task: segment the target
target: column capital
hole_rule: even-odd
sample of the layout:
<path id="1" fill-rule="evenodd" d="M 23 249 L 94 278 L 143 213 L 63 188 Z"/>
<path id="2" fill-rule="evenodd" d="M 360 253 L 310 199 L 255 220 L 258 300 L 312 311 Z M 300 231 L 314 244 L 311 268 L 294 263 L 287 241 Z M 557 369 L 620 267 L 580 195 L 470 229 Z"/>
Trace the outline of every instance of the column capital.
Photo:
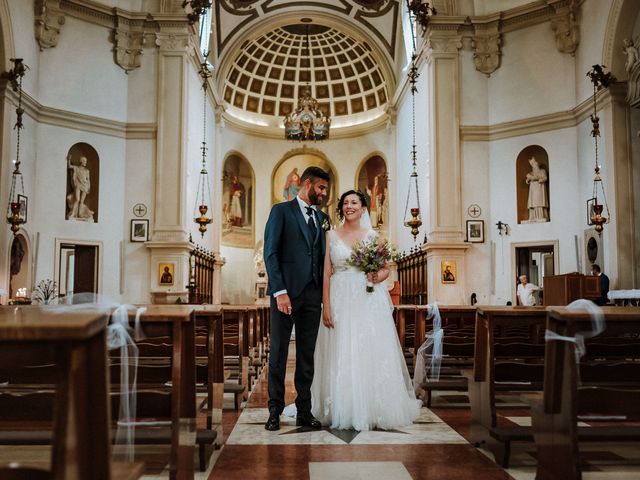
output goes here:
<path id="1" fill-rule="evenodd" d="M 177 31 L 173 31 L 159 32 L 155 34 L 156 38 L 155 43 L 161 53 L 182 53 L 186 55 L 192 47 L 192 38 L 185 27 Z"/>
<path id="2" fill-rule="evenodd" d="M 431 31 L 426 38 L 426 44 L 427 56 L 432 57 L 435 55 L 443 54 L 448 55 L 453 54 L 458 55 L 459 50 L 462 48 L 462 36 L 456 31 L 444 31 L 439 30 L 435 31 Z"/>

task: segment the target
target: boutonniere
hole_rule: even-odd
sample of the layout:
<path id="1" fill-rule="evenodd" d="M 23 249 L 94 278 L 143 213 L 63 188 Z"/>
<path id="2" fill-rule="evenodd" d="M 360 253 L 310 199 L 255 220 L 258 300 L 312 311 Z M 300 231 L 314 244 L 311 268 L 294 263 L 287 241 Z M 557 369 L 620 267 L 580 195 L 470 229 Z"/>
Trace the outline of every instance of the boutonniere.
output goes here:
<path id="1" fill-rule="evenodd" d="M 326 231 L 330 230 L 331 227 L 329 221 L 325 218 L 323 221 L 321 226 L 323 230 L 323 231 L 327 232 Z"/>

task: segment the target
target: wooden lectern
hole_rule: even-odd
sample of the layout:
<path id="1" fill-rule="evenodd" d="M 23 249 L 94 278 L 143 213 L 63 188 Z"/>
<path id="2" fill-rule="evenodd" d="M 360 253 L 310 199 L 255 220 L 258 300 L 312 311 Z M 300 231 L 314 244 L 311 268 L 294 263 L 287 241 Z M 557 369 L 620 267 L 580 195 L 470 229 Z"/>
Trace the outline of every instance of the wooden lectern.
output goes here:
<path id="1" fill-rule="evenodd" d="M 598 276 L 589 276 L 578 273 L 570 273 L 560 275 L 544 276 L 544 305 L 564 306 L 578 299 L 586 299 L 595 300 L 600 297 L 600 280 Z"/>

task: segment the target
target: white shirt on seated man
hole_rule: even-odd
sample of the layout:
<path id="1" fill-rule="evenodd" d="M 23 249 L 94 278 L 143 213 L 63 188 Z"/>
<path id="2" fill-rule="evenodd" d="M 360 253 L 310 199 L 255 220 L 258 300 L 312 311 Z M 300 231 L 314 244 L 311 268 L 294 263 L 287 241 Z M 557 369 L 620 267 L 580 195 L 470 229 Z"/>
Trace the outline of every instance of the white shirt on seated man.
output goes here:
<path id="1" fill-rule="evenodd" d="M 536 285 L 528 282 L 528 278 L 526 274 L 519 276 L 520 283 L 517 288 L 517 295 L 521 305 L 526 306 L 533 306 L 537 304 L 537 299 L 533 292 L 537 292 L 541 289 Z"/>

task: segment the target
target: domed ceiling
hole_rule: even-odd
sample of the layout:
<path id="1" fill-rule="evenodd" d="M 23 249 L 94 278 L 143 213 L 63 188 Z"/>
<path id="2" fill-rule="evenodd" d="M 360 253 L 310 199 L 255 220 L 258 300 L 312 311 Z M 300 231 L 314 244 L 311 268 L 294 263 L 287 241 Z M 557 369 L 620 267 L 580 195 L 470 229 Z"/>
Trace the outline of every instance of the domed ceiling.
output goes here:
<path id="1" fill-rule="evenodd" d="M 294 109 L 304 89 L 310 87 L 312 95 L 317 99 L 319 109 L 332 116 L 332 126 L 361 123 L 381 114 L 388 100 L 388 87 L 382 72 L 376 62 L 369 46 L 334 28 L 316 24 L 298 23 L 276 28 L 254 39 L 245 41 L 227 72 L 223 87 L 223 99 L 229 105 L 252 114 L 257 120 L 259 116 L 278 117 L 278 125 L 282 123 L 281 118 Z M 274 118 L 268 123 L 274 124 Z"/>

